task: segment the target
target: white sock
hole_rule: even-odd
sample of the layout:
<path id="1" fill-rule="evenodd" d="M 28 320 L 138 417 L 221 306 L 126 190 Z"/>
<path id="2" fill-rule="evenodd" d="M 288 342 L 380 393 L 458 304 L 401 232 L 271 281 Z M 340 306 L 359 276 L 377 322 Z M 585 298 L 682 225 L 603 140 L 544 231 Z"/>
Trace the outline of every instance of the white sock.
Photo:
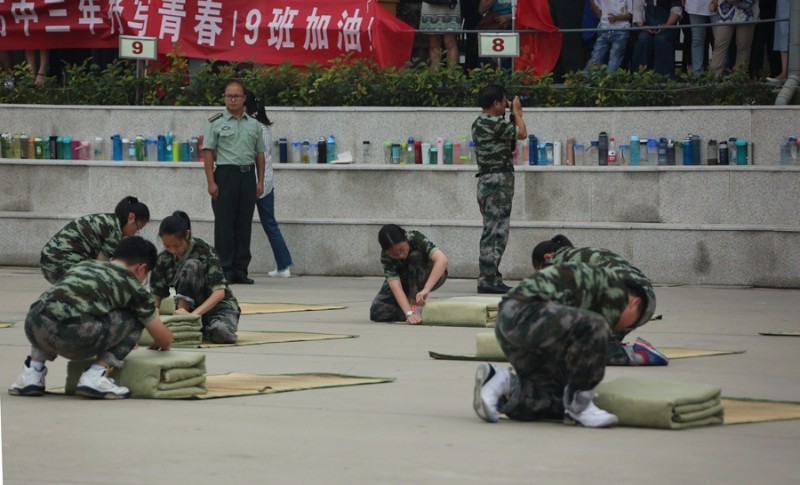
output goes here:
<path id="1" fill-rule="evenodd" d="M 96 364 L 92 364 L 92 366 L 88 369 L 90 370 L 98 373 L 104 371 L 106 368 L 100 365 Z"/>
<path id="2" fill-rule="evenodd" d="M 37 361 L 31 360 L 30 363 L 30 368 L 34 369 L 35 371 L 40 372 L 44 369 L 44 362 Z"/>

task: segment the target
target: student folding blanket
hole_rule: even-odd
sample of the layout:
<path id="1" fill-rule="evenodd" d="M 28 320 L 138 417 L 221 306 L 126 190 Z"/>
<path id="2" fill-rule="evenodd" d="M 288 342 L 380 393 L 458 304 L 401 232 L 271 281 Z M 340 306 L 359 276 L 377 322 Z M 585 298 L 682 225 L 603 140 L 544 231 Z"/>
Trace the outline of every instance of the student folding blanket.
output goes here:
<path id="1" fill-rule="evenodd" d="M 162 351 L 155 351 L 144 349 L 138 349 L 133 351 L 126 357 L 123 368 L 115 370 L 111 376 L 117 384 L 130 388 L 132 398 L 176 399 L 187 398 L 206 392 L 205 382 L 206 378 L 205 356 L 202 352 Z M 74 394 L 80 375 L 93 361 L 70 361 L 67 368 L 66 394 Z"/>
<path id="2" fill-rule="evenodd" d="M 468 297 L 455 297 L 428 301 L 422 310 L 423 325 L 494 327 L 497 315 L 500 296 L 472 296 Z"/>
<path id="3" fill-rule="evenodd" d="M 627 426 L 670 429 L 681 429 L 711 425 L 723 424 L 723 406 L 720 400 L 721 389 L 716 386 L 625 377 L 610 382 L 604 382 L 595 388 L 599 396 L 594 400 L 597 406 L 618 416 L 620 426 Z"/>
<path id="4" fill-rule="evenodd" d="M 161 317 L 163 323 L 172 331 L 174 340 L 172 348 L 196 348 L 201 344 L 202 338 L 202 323 L 201 316 L 197 315 L 165 315 Z M 143 330 L 139 343 L 143 347 L 151 345 L 153 340 L 147 330 Z"/>

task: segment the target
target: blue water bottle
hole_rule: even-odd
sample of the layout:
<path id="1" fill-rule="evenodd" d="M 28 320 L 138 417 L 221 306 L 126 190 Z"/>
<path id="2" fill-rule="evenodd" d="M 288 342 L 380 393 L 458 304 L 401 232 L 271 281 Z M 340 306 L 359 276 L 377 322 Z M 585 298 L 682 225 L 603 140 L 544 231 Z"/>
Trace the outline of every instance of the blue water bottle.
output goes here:
<path id="1" fill-rule="evenodd" d="M 326 163 L 330 163 L 337 158 L 336 147 L 334 135 L 331 134 L 327 139 L 326 154 Z"/>
<path id="2" fill-rule="evenodd" d="M 174 136 L 171 132 L 167 132 L 165 136 L 165 160 L 170 162 L 175 160 L 173 151 L 174 149 Z"/>
<path id="3" fill-rule="evenodd" d="M 538 165 L 539 162 L 538 141 L 537 137 L 533 134 L 528 135 L 528 151 L 529 159 L 528 161 L 529 165 Z"/>
<path id="4" fill-rule="evenodd" d="M 120 135 L 116 134 L 116 135 L 111 136 L 112 144 L 112 160 L 117 161 L 121 161 L 123 157 L 122 144 L 122 140 Z"/>
<path id="5" fill-rule="evenodd" d="M 736 140 L 736 165 L 748 165 L 747 148 L 747 141 L 740 138 Z"/>
<path id="6" fill-rule="evenodd" d="M 640 141 L 638 136 L 634 135 L 630 137 L 630 165 L 634 166 L 638 166 L 640 163 Z"/>
<path id="7" fill-rule="evenodd" d="M 167 152 L 166 137 L 160 134 L 157 138 L 157 161 L 167 161 Z"/>

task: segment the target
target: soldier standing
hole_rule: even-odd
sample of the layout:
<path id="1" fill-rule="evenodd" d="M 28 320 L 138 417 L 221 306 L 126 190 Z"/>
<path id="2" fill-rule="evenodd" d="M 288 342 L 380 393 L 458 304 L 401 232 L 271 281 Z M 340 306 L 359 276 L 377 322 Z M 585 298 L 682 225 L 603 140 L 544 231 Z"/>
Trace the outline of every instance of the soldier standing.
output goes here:
<path id="1" fill-rule="evenodd" d="M 596 395 L 593 390 L 604 376 L 606 351 L 610 333 L 632 326 L 640 319 L 647 302 L 646 293 L 636 281 L 623 279 L 620 275 L 605 268 L 599 268 L 580 263 L 567 263 L 547 267 L 524 280 L 504 297 L 500 303 L 495 335 L 513 368 L 498 369 L 485 362 L 476 371 L 473 406 L 479 417 L 490 422 L 497 422 L 499 411 L 516 420 L 528 420 L 564 418 L 566 423 L 575 423 L 588 427 L 607 427 L 617 423 L 616 416 L 596 407 L 592 401 Z"/>
<path id="2" fill-rule="evenodd" d="M 513 102 L 509 101 L 504 87 L 494 84 L 483 87 L 478 96 L 478 101 L 483 113 L 473 122 L 472 133 L 478 165 L 477 200 L 483 220 L 483 229 L 480 241 L 479 274 L 477 285 L 477 293 L 506 293 L 510 288 L 503 281 L 499 266 L 508 241 L 510 217 L 514 192 L 514 181 L 512 147 L 516 145 L 516 140 L 527 139 L 527 130 L 522 115 L 522 109 L 519 98 L 515 96 Z M 512 110 L 512 121 L 506 121 L 504 117 L 507 108 Z"/>
<path id="3" fill-rule="evenodd" d="M 253 215 L 257 197 L 263 192 L 266 148 L 259 122 L 245 112 L 245 87 L 240 81 L 234 80 L 227 84 L 224 95 L 225 111 L 209 118 L 204 131 L 203 148 L 204 164 L 208 192 L 212 199 L 212 207 L 215 219 L 214 228 L 214 245 L 219 256 L 224 273 L 229 283 L 253 284 L 253 280 L 248 277 L 248 267 L 252 258 L 250 248 Z"/>

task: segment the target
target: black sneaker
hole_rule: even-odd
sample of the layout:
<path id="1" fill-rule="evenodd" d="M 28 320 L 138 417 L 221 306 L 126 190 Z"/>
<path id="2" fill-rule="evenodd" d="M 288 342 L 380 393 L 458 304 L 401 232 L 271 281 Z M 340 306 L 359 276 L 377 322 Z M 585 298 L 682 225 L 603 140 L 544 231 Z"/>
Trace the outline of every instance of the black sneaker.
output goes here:
<path id="1" fill-rule="evenodd" d="M 513 288 L 502 283 L 498 285 L 491 285 L 493 286 L 485 285 L 487 286 L 479 285 L 477 287 L 477 292 L 480 294 L 504 294 Z"/>

